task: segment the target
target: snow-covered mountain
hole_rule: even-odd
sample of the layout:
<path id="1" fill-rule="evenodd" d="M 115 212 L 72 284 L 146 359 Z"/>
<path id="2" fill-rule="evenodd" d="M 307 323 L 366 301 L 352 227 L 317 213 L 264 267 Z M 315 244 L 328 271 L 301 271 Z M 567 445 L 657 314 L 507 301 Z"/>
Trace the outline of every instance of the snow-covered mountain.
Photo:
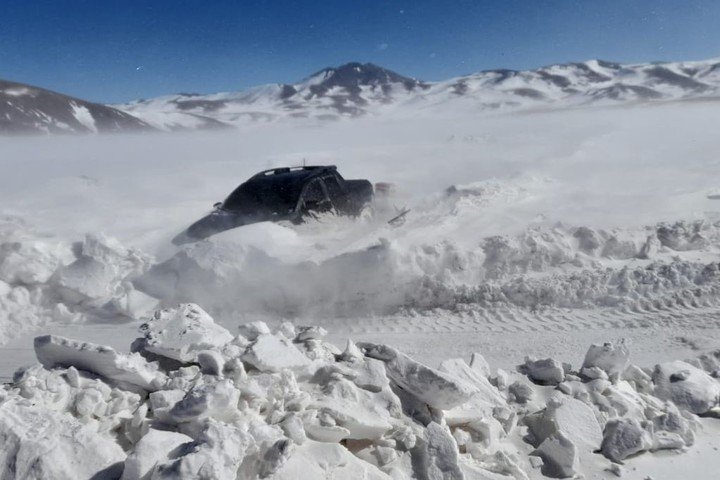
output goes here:
<path id="1" fill-rule="evenodd" d="M 86 101 L 25 84 L 0 80 L 0 133 L 31 133 L 35 132 L 56 133 L 76 133 L 109 132 L 141 130 L 152 130 L 153 128 L 145 122 L 129 114 L 112 107 Z"/>
<path id="2" fill-rule="evenodd" d="M 270 121 L 282 118 L 314 118 L 322 120 L 330 120 L 345 116 L 358 116 L 373 110 L 378 106 L 391 104 L 427 89 L 430 85 L 369 63 L 348 63 L 339 67 L 320 70 L 296 84 L 269 84 L 238 92 L 229 92 L 205 95 L 185 93 L 138 101 L 123 105 L 117 105 L 117 108 L 139 117 L 157 127 L 165 130 L 224 127 L 256 121 Z"/>
<path id="3" fill-rule="evenodd" d="M 707 98 L 720 98 L 720 58 L 703 61 L 635 64 L 625 65 L 597 60 L 548 66 L 533 70 L 521 71 L 502 69 L 484 71 L 437 82 L 426 82 L 405 76 L 370 63 L 348 63 L 339 67 L 323 69 L 295 84 L 269 84 L 241 91 L 210 94 L 182 93 L 109 106 L 89 102 L 19 83 L 0 81 L 0 132 L 106 132 L 136 130 L 184 130 L 229 128 L 251 123 L 298 119 L 320 121 L 369 115 L 401 115 L 412 116 L 425 113 L 458 112 L 472 113 L 491 110 L 540 108 Z"/>
<path id="4" fill-rule="evenodd" d="M 670 100 L 720 96 L 720 58 L 703 61 L 625 65 L 597 60 L 548 66 L 533 70 L 519 71 L 505 69 L 484 71 L 439 82 L 425 82 L 404 76 L 373 64 L 349 63 L 336 68 L 326 68 L 295 84 L 270 84 L 243 91 L 203 95 L 186 93 L 133 102 L 117 107 L 161 129 L 168 130 L 221 127 L 244 124 L 248 122 L 298 118 L 326 120 L 389 112 L 415 114 L 419 111 L 442 109 L 493 110 L 501 108 L 525 108 L 555 106 L 574 106 L 599 103 Z"/>

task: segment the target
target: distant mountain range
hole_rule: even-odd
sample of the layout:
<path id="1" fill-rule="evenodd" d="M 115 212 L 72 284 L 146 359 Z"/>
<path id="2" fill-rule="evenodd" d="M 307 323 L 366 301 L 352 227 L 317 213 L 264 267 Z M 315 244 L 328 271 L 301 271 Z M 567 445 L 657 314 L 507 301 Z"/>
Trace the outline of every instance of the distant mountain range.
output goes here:
<path id="1" fill-rule="evenodd" d="M 597 60 L 548 66 L 533 70 L 519 71 L 502 69 L 485 71 L 437 82 L 427 82 L 407 77 L 373 64 L 349 63 L 336 68 L 326 68 L 295 84 L 270 84 L 242 91 L 211 94 L 182 93 L 116 105 L 100 105 L 24 84 L 0 81 L 0 132 L 71 132 L 75 133 L 229 128 L 256 122 L 291 121 L 297 118 L 324 121 L 368 115 L 412 115 L 439 110 L 477 112 L 490 110 L 558 107 L 720 97 L 720 58 L 703 61 L 635 64 L 625 65 Z"/>

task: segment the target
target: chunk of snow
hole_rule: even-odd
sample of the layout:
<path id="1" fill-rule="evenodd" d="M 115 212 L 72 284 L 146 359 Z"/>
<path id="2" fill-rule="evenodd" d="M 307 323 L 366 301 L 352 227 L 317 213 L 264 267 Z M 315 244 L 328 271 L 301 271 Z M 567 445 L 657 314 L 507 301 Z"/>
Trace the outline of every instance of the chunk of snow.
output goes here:
<path id="1" fill-rule="evenodd" d="M 583 363 L 582 368 L 588 368 L 596 367 L 601 369 L 606 372 L 609 376 L 616 376 L 625 370 L 629 362 L 629 357 L 630 353 L 626 342 L 623 340 L 616 344 L 608 343 L 602 345 L 592 344 L 587 352 Z"/>
<path id="2" fill-rule="evenodd" d="M 495 408 L 506 406 L 506 400 L 481 372 L 471 367 L 461 359 L 450 359 L 441 363 L 439 370 L 463 381 L 475 389 L 475 393 L 465 403 L 445 411 L 445 418 L 448 424 L 452 426 L 468 422 L 490 416 Z"/>
<path id="3" fill-rule="evenodd" d="M 310 360 L 292 344 L 290 340 L 270 334 L 261 334 L 248 348 L 242 358 L 246 362 L 263 372 L 278 372 L 283 369 L 295 369 L 304 367 L 310 364 Z"/>
<path id="4" fill-rule="evenodd" d="M 379 345 L 363 343 L 358 347 L 365 349 L 365 355 L 385 362 L 386 372 L 391 380 L 406 391 L 431 407 L 441 409 L 449 409 L 467 402 L 478 391 L 466 382 L 453 376 L 431 368 L 422 364 L 393 348 L 385 345 Z"/>
<path id="5" fill-rule="evenodd" d="M 653 444 L 651 433 L 646 426 L 642 424 L 635 418 L 620 418 L 610 420 L 605 427 L 601 450 L 604 455 L 611 460 L 617 462 L 621 461 L 631 455 L 650 449 Z"/>
<path id="6" fill-rule="evenodd" d="M 534 381 L 543 384 L 556 385 L 564 380 L 565 376 L 563 365 L 555 359 L 550 358 L 537 360 L 528 357 L 522 365 L 518 368 L 520 372 L 525 374 Z"/>
<path id="7" fill-rule="evenodd" d="M 150 320 L 140 327 L 145 336 L 145 343 L 143 347 L 146 351 L 185 363 L 196 361 L 198 352 L 219 348 L 231 341 L 233 338 L 229 331 L 214 322 L 212 318 L 201 308 L 194 304 L 182 304 L 175 308 L 158 310 Z"/>
<path id="8" fill-rule="evenodd" d="M 240 397 L 240 391 L 228 380 L 224 380 L 205 384 L 197 384 L 178 402 L 173 405 L 169 412 L 170 417 L 177 422 L 196 422 L 210 417 L 220 420 L 227 420 L 237 413 L 237 408 Z"/>
<path id="9" fill-rule="evenodd" d="M 268 477 L 271 480 L 295 480 L 303 478 L 312 479 L 328 478 L 334 480 L 353 480 L 361 478 L 365 480 L 390 480 L 392 478 L 373 465 L 359 459 L 343 447 L 338 444 L 323 443 L 312 441 L 308 441 L 295 449 L 292 455 L 278 470 Z"/>
<path id="10" fill-rule="evenodd" d="M 432 422 L 425 428 L 425 434 L 422 440 L 413 450 L 419 457 L 418 463 L 421 469 L 419 473 L 420 478 L 451 480 L 462 480 L 464 476 L 458 464 L 459 458 L 459 454 L 458 447 L 455 440 L 447 427 Z"/>
<path id="11" fill-rule="evenodd" d="M 125 454 L 120 446 L 109 436 L 98 434 L 91 425 L 84 425 L 69 415 L 35 405 L 24 405 L 12 402 L 5 402 L 0 405 L 0 465 L 7 469 L 2 473 L 9 478 L 61 479 L 78 478 L 115 478 L 120 475 Z"/>
<path id="12" fill-rule="evenodd" d="M 327 331 L 322 327 L 310 326 L 296 328 L 297 332 L 295 339 L 295 341 L 299 342 L 303 342 L 307 340 L 314 339 L 321 339 L 327 335 Z"/>
<path id="13" fill-rule="evenodd" d="M 526 383 L 520 381 L 516 381 L 508 387 L 508 393 L 513 397 L 514 401 L 520 404 L 526 404 L 534 398 L 535 393 L 531 386 Z"/>
<path id="14" fill-rule="evenodd" d="M 656 365 L 652 378 L 655 385 L 654 395 L 662 399 L 671 401 L 681 408 L 696 414 L 704 414 L 720 403 L 720 383 L 704 371 L 682 361 L 674 361 Z"/>
<path id="15" fill-rule="evenodd" d="M 193 438 L 178 432 L 150 429 L 135 445 L 134 449 L 130 453 L 125 461 L 123 473 L 121 480 L 149 480 L 152 478 L 156 465 L 168 462 L 171 454 L 183 445 L 193 443 Z"/>
<path id="16" fill-rule="evenodd" d="M 543 461 L 542 471 L 543 475 L 555 478 L 567 478 L 575 476 L 580 470 L 580 461 L 576 445 L 562 433 L 558 432 L 545 439 L 533 453 L 541 457 Z"/>
<path id="17" fill-rule="evenodd" d="M 265 322 L 257 321 L 241 325 L 238 327 L 241 335 L 251 342 L 255 340 L 261 335 L 268 334 L 272 333 Z"/>
<path id="18" fill-rule="evenodd" d="M 591 452 L 599 448 L 603 438 L 602 429 L 591 407 L 581 401 L 571 397 L 564 396 L 556 398 L 551 398 L 544 410 L 526 417 L 525 422 L 529 427 L 537 445 L 553 435 L 559 433 L 579 447 Z"/>
<path id="19" fill-rule="evenodd" d="M 89 257 L 84 257 L 58 270 L 53 278 L 53 281 L 61 293 L 63 300 L 71 304 L 78 304 L 92 299 L 110 297 L 114 293 L 111 289 L 118 272 L 114 266 Z"/>
<path id="20" fill-rule="evenodd" d="M 47 335 L 34 338 L 34 348 L 38 361 L 49 370 L 56 367 L 73 367 L 99 375 L 122 386 L 128 384 L 136 386 L 149 391 L 154 391 L 161 387 L 165 380 L 165 375 L 158 370 L 157 366 L 149 363 L 140 354 L 120 354 L 110 347 L 77 341 L 57 336 Z"/>
<path id="21" fill-rule="evenodd" d="M 359 403 L 355 403 L 348 399 L 327 399 L 321 401 L 312 403 L 312 407 L 327 413 L 335 419 L 337 425 L 347 429 L 350 433 L 344 438 L 355 439 L 363 439 L 376 440 L 380 438 L 388 431 L 392 428 L 392 424 L 388 421 L 390 415 L 385 414 L 385 418 L 377 412 L 371 410 Z"/>
<path id="22" fill-rule="evenodd" d="M 491 375 L 491 368 L 489 364 L 485 358 L 479 353 L 476 352 L 471 355 L 470 367 L 477 371 L 478 373 L 487 378 Z"/>
<path id="23" fill-rule="evenodd" d="M 180 452 L 167 462 L 157 466 L 152 476 L 153 480 L 185 478 L 215 479 L 253 478 L 257 475 L 245 476 L 238 471 L 249 450 L 255 443 L 251 435 L 244 429 L 231 424 L 220 423 L 210 419 L 205 425 L 203 431 L 199 433 L 191 449 Z"/>

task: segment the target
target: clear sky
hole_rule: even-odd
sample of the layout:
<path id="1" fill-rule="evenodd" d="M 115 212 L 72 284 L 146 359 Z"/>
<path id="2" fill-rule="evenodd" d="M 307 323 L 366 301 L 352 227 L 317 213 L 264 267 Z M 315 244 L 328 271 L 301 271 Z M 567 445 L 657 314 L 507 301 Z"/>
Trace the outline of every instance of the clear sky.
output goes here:
<path id="1" fill-rule="evenodd" d="M 407 1 L 375 0 L 316 1 L 274 0 L 0 0 L 0 78 L 24 82 L 96 101 L 115 102 L 179 92 L 211 92 L 237 90 L 264 83 L 296 81 L 324 67 L 352 61 L 371 62 L 423 80 L 438 80 L 485 69 L 500 68 L 526 69 L 554 63 L 595 58 L 624 62 L 710 58 L 720 56 L 720 0 L 417 0 Z"/>

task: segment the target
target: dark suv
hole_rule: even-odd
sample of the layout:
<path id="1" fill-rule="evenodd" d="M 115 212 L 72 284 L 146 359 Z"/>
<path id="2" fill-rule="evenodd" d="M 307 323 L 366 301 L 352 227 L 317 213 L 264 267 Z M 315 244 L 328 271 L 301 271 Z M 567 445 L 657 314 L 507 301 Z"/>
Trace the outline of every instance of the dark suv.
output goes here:
<path id="1" fill-rule="evenodd" d="M 276 168 L 260 172 L 238 187 L 222 202 L 216 204 L 214 211 L 193 224 L 173 239 L 173 243 L 178 245 L 199 240 L 229 229 L 257 222 L 287 220 L 298 223 L 315 214 L 332 211 L 344 215 L 358 215 L 373 198 L 373 185 L 367 180 L 346 180 L 337 171 L 335 166 L 304 166 Z"/>

